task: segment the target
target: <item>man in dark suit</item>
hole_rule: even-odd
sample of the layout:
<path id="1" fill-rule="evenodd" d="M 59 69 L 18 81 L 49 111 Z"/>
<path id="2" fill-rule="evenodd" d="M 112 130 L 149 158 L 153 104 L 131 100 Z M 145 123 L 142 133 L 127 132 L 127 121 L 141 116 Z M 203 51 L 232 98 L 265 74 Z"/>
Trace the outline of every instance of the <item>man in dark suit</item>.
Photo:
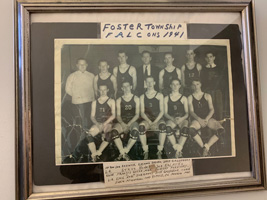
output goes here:
<path id="1" fill-rule="evenodd" d="M 143 94 L 146 90 L 147 87 L 145 82 L 146 78 L 146 77 L 151 76 L 154 78 L 156 84 L 155 85 L 155 90 L 158 91 L 159 83 L 159 68 L 156 66 L 151 66 L 151 59 L 152 61 L 151 53 L 148 51 L 143 51 L 142 53 L 142 57 L 143 65 L 137 69 L 137 85 L 136 92 L 139 96 Z"/>

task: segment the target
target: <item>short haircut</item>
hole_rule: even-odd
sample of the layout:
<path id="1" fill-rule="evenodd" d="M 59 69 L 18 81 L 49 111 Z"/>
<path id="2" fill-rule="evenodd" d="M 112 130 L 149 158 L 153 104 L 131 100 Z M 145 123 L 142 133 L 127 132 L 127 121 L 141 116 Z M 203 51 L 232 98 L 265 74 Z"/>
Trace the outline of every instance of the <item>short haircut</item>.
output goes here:
<path id="1" fill-rule="evenodd" d="M 76 62 L 77 64 L 80 60 L 84 60 L 87 64 L 88 63 L 86 59 L 81 57 L 77 59 Z"/>
<path id="2" fill-rule="evenodd" d="M 151 52 L 150 52 L 146 50 L 145 49 L 142 53 L 142 57 L 145 53 L 148 53 L 150 56 L 151 58 Z"/>
<path id="3" fill-rule="evenodd" d="M 167 55 L 171 55 L 173 59 L 174 57 L 172 52 L 166 52 L 165 54 L 164 52 L 164 57 Z"/>
<path id="4" fill-rule="evenodd" d="M 101 86 L 106 86 L 107 90 L 108 88 L 109 87 L 105 84 L 100 84 L 99 86 L 98 84 L 98 88 L 99 90 Z"/>
<path id="5" fill-rule="evenodd" d="M 186 50 L 186 52 L 189 51 L 194 51 L 192 52 L 196 53 L 194 48 L 190 47 Z"/>
<path id="6" fill-rule="evenodd" d="M 152 76 L 148 76 L 147 75 L 146 80 L 149 78 L 151 78 L 155 81 L 154 77 Z"/>
<path id="7" fill-rule="evenodd" d="M 130 86 L 132 86 L 132 83 L 129 81 L 126 80 L 122 82 L 122 86 L 124 83 L 129 83 Z"/>
<path id="8" fill-rule="evenodd" d="M 206 54 L 211 54 L 215 57 L 216 56 L 214 52 L 210 51 L 207 51 L 205 54 L 206 57 L 208 55 Z"/>
<path id="9" fill-rule="evenodd" d="M 201 79 L 198 77 L 193 78 L 191 79 L 192 81 L 193 83 L 193 81 L 202 83 Z"/>
<path id="10" fill-rule="evenodd" d="M 101 62 L 106 62 L 108 66 L 108 61 L 104 59 L 100 59 L 102 60 L 99 60 L 98 64 L 99 66 Z"/>
<path id="11" fill-rule="evenodd" d="M 118 55 L 124 53 L 127 57 L 128 55 L 125 50 L 119 50 L 118 53 Z"/>
<path id="12" fill-rule="evenodd" d="M 175 78 L 171 80 L 171 85 L 173 82 L 174 81 L 178 81 L 180 84 L 181 86 L 181 80 L 177 78 Z"/>

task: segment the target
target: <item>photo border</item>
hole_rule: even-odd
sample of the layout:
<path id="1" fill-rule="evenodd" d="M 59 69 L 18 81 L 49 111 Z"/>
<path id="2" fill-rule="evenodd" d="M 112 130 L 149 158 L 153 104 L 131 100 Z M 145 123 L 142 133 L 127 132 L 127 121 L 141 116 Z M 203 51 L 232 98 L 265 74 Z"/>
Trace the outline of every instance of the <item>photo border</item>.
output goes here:
<path id="1" fill-rule="evenodd" d="M 44 199 L 90 197 L 103 196 L 110 197 L 120 195 L 126 195 L 147 194 L 144 198 L 151 198 L 151 193 L 172 192 L 174 193 L 159 195 L 153 195 L 154 199 L 163 197 L 176 198 L 179 196 L 206 194 L 211 193 L 243 191 L 266 189 L 266 178 L 262 128 L 260 91 L 257 61 L 257 51 L 255 29 L 255 24 L 254 1 L 250 0 L 228 0 L 220 1 L 216 0 L 184 1 L 175 0 L 171 1 L 161 0 L 156 1 L 150 0 L 146 2 L 138 1 L 106 1 L 104 4 L 94 0 L 88 1 L 85 0 L 77 2 L 70 0 L 64 0 L 59 3 L 52 0 L 45 1 L 29 0 L 15 0 L 15 58 L 16 92 L 16 185 L 17 190 L 16 199 Z M 67 193 L 58 191 L 56 192 L 33 193 L 32 151 L 32 135 L 31 131 L 32 123 L 31 109 L 30 54 L 30 19 L 32 13 L 44 12 L 48 13 L 59 12 L 83 12 L 92 10 L 95 12 L 120 12 L 124 11 L 129 12 L 139 11 L 144 12 L 154 12 L 158 11 L 171 12 L 180 12 L 178 11 L 195 12 L 200 10 L 203 12 L 215 11 L 228 12 L 240 12 L 242 19 L 242 40 L 244 47 L 244 74 L 246 83 L 249 120 L 252 172 L 252 178 L 247 178 L 235 179 L 235 181 L 225 180 L 203 184 L 203 182 L 197 184 L 185 185 L 180 188 L 171 184 L 168 189 L 158 185 L 137 191 L 126 187 L 124 192 L 117 189 L 109 190 L 111 189 L 79 190 L 71 191 Z"/>

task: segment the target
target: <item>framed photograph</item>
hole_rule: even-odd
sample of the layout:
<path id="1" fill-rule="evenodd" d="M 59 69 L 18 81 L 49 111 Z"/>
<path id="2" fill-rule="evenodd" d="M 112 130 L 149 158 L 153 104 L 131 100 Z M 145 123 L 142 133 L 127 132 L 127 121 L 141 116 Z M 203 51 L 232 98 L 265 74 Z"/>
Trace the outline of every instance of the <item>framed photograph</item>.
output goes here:
<path id="1" fill-rule="evenodd" d="M 254 2 L 237 0 L 213 1 L 203 0 L 195 1 L 167 0 L 152 1 L 74 1 L 68 0 L 54 1 L 16 0 L 15 37 L 16 88 L 17 164 L 17 199 L 31 199 L 124 198 L 161 199 L 189 195 L 266 189 L 260 96 L 259 90 L 254 12 Z"/>

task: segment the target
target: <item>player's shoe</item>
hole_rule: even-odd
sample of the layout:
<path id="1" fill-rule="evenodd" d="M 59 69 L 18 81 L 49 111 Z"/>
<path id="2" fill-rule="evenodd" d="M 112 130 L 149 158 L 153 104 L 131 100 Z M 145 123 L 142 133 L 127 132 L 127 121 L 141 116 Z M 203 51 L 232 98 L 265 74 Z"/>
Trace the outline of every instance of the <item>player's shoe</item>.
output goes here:
<path id="1" fill-rule="evenodd" d="M 157 154 L 158 159 L 162 159 L 162 151 L 158 151 Z"/>
<path id="2" fill-rule="evenodd" d="M 147 160 L 149 157 L 149 152 L 145 152 L 143 153 L 144 159 L 145 160 Z"/>
<path id="3" fill-rule="evenodd" d="M 121 153 L 117 158 L 116 157 L 114 161 L 121 161 L 123 159 L 123 155 Z"/>
<path id="4" fill-rule="evenodd" d="M 130 161 L 131 160 L 128 154 L 126 152 L 123 156 L 123 159 L 126 161 Z"/>
<path id="5" fill-rule="evenodd" d="M 208 148 L 203 147 L 203 152 L 202 156 L 204 157 L 208 157 L 212 155 L 211 154 L 209 150 L 206 149 Z"/>
<path id="6" fill-rule="evenodd" d="M 182 151 L 176 151 L 175 156 L 175 158 L 183 158 L 183 156 Z"/>

